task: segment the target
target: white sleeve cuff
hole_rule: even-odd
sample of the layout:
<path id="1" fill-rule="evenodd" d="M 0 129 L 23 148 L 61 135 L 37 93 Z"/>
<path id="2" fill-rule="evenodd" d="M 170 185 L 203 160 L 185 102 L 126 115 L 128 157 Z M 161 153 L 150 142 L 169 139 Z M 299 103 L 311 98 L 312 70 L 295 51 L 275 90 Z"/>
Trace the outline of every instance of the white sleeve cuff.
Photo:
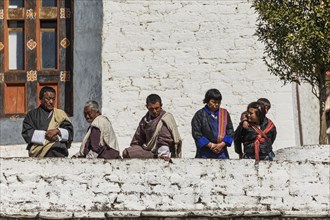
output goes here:
<path id="1" fill-rule="evenodd" d="M 59 141 L 64 141 L 62 142 L 68 141 L 69 138 L 69 134 L 67 129 L 62 128 L 58 128 L 61 134 L 59 138 Z"/>
<path id="2" fill-rule="evenodd" d="M 44 145 L 45 139 L 45 135 L 46 131 L 42 130 L 35 130 L 32 137 L 31 142 L 34 144 L 40 145 Z"/>
<path id="3" fill-rule="evenodd" d="M 171 155 L 170 148 L 167 146 L 164 145 L 158 148 L 158 152 L 156 153 L 158 153 L 158 157 L 165 156 L 171 157 Z"/>

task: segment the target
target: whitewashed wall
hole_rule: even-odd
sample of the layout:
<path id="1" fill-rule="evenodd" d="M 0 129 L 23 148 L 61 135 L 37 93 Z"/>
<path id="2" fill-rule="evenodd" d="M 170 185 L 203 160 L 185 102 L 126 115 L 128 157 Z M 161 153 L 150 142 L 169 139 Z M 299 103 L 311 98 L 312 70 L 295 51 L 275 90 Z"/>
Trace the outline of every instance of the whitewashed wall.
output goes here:
<path id="1" fill-rule="evenodd" d="M 195 147 L 191 134 L 191 119 L 196 111 L 203 107 L 202 101 L 205 93 L 209 88 L 218 88 L 223 96 L 222 107 L 229 109 L 235 128 L 238 124 L 240 114 L 250 102 L 262 97 L 268 98 L 272 104 L 269 116 L 276 124 L 278 131 L 278 136 L 274 145 L 275 149 L 299 145 L 299 135 L 297 125 L 295 86 L 291 85 L 283 86 L 276 77 L 270 75 L 262 60 L 263 46 L 254 35 L 255 29 L 256 17 L 250 3 L 246 0 L 183 0 L 177 1 L 159 0 L 155 1 L 149 0 L 108 0 L 103 2 L 104 12 L 103 37 L 103 113 L 110 117 L 118 136 L 121 149 L 128 146 L 139 121 L 146 111 L 145 106 L 145 97 L 151 93 L 158 93 L 163 98 L 164 109 L 173 113 L 176 119 L 184 141 L 183 148 L 183 156 L 189 158 L 194 157 Z M 309 115 L 308 121 L 303 117 L 303 123 L 309 123 L 304 128 L 308 129 L 308 144 L 318 143 L 317 129 L 318 127 L 317 110 L 310 105 L 308 99 L 303 103 L 304 113 Z M 230 153 L 233 158 L 237 158 L 232 149 Z"/>
<path id="2" fill-rule="evenodd" d="M 13 158 L 0 158 L 1 167 L 0 186 L 1 193 L 0 210 L 0 217 L 19 216 L 31 217 L 35 216 L 62 219 L 66 218 L 87 216 L 91 217 L 108 215 L 113 216 L 133 216 L 137 217 L 142 215 L 167 216 L 222 216 L 268 215 L 287 216 L 319 216 L 329 219 L 329 161 L 275 161 L 271 162 L 263 161 L 257 164 L 252 160 L 212 160 L 190 159 L 175 159 L 173 164 L 158 159 L 140 160 L 136 159 L 128 160 L 74 159 L 63 158 L 59 159 Z"/>
<path id="3" fill-rule="evenodd" d="M 318 101 L 312 93 L 312 89 L 311 85 L 307 84 L 301 84 L 303 85 L 299 87 L 299 94 L 301 111 L 302 137 L 302 145 L 308 145 L 312 144 L 319 143 L 319 133 L 320 129 L 319 114 L 319 103 Z M 299 146 L 299 141 L 298 144 Z"/>

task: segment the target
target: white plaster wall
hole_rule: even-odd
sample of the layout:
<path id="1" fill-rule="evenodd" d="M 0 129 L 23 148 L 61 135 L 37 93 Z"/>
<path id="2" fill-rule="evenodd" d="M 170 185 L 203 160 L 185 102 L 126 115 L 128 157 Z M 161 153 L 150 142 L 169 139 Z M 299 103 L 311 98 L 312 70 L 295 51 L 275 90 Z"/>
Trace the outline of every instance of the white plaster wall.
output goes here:
<path id="1" fill-rule="evenodd" d="M 19 145 L 0 145 L 0 158 L 17 157 L 28 157 L 28 151 L 26 150 L 27 144 L 23 144 Z M 78 152 L 79 152 L 81 144 L 80 142 L 75 142 L 73 143 L 72 143 L 70 148 L 68 149 L 69 153 L 68 157 L 71 157 Z"/>
<path id="2" fill-rule="evenodd" d="M 318 143 L 319 143 L 319 133 L 320 129 L 319 114 L 319 102 L 315 95 L 312 93 L 312 89 L 311 85 L 307 84 L 302 84 L 299 88 L 299 94 L 301 111 L 302 133 L 302 137 L 303 141 L 302 145 L 312 145 Z"/>
<path id="3" fill-rule="evenodd" d="M 173 113 L 177 121 L 183 140 L 183 156 L 187 158 L 195 157 L 195 145 L 191 135 L 191 119 L 197 110 L 203 107 L 202 101 L 205 93 L 209 88 L 218 88 L 223 96 L 222 107 L 227 108 L 231 115 L 235 128 L 238 124 L 240 115 L 250 102 L 262 97 L 268 98 L 272 104 L 269 116 L 276 124 L 278 131 L 278 135 L 274 145 L 275 149 L 297 145 L 296 118 L 294 89 L 292 85 L 283 86 L 276 77 L 269 74 L 262 60 L 263 52 L 263 46 L 254 35 L 255 29 L 256 17 L 250 3 L 246 0 L 185 0 L 175 1 L 159 0 L 155 1 L 139 0 L 108 0 L 103 2 L 104 11 L 102 63 L 103 67 L 103 77 L 102 91 L 103 113 L 109 117 L 112 122 L 118 137 L 121 150 L 128 146 L 140 119 L 146 113 L 145 104 L 145 97 L 151 93 L 157 93 L 162 97 L 165 110 Z M 232 147 L 230 153 L 232 158 L 237 158 Z"/>
<path id="4" fill-rule="evenodd" d="M 293 147 L 283 148 L 276 151 L 275 152 L 276 156 L 274 160 L 278 160 L 303 161 L 307 160 L 314 161 L 319 161 L 330 162 L 330 145 L 306 145 L 302 147 Z M 330 171 L 329 169 L 329 173 L 330 175 Z"/>
<path id="5" fill-rule="evenodd" d="M 173 212 L 179 215 L 185 212 L 193 216 L 197 214 L 202 215 L 224 216 L 225 212 L 232 217 L 236 215 L 250 214 L 271 213 L 275 212 L 279 215 L 321 215 L 329 217 L 329 162 L 289 161 L 275 161 L 271 162 L 263 161 L 257 163 L 253 160 L 223 160 L 175 159 L 173 164 L 158 159 L 140 160 L 136 159 L 128 160 L 74 159 L 63 158 L 59 159 L 13 158 L 0 158 L 1 167 L 0 186 L 1 195 L 0 208 L 0 216 L 30 216 L 39 214 L 54 218 L 62 213 L 68 217 L 86 216 L 89 212 L 102 213 L 114 213 L 125 215 L 125 211 L 152 211 L 155 216 Z"/>

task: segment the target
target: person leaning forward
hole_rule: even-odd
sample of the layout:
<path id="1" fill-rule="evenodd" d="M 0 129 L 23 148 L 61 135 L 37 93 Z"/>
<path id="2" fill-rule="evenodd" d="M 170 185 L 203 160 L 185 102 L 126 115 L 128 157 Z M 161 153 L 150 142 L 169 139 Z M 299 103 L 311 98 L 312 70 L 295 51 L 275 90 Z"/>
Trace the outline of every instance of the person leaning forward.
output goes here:
<path id="1" fill-rule="evenodd" d="M 97 102 L 93 100 L 86 102 L 84 109 L 84 115 L 86 120 L 90 125 L 81 145 L 80 151 L 73 156 L 74 157 L 98 158 L 111 159 L 120 159 L 118 144 L 116 136 L 110 121 L 105 115 L 101 115 L 99 106 Z"/>
<path id="2" fill-rule="evenodd" d="M 272 146 L 276 138 L 277 132 L 276 127 L 272 121 L 265 116 L 266 114 L 265 105 L 261 102 L 251 102 L 247 108 L 247 112 L 248 126 L 246 129 L 243 125 L 243 122 L 240 123 L 235 131 L 234 138 L 235 152 L 239 154 L 239 158 L 261 160 L 272 160 L 275 156 Z M 244 146 L 244 153 L 242 150 L 242 143 Z"/>
<path id="3" fill-rule="evenodd" d="M 73 127 L 67 115 L 64 111 L 54 107 L 55 102 L 56 92 L 52 87 L 43 87 L 40 91 L 39 96 L 40 102 L 40 106 L 33 110 L 29 111 L 23 121 L 22 135 L 27 144 L 27 149 L 30 157 L 37 157 L 41 158 L 46 157 L 68 157 L 68 148 L 69 148 L 73 139 Z"/>
<path id="4" fill-rule="evenodd" d="M 160 96 L 156 94 L 150 94 L 146 100 L 146 107 L 148 111 L 144 117 L 142 118 L 134 135 L 130 144 L 130 147 L 126 148 L 123 152 L 123 158 L 161 158 L 165 160 L 170 160 L 171 157 L 176 158 L 181 158 L 181 152 L 182 141 L 174 118 L 171 114 L 167 112 L 162 109 L 162 102 Z"/>

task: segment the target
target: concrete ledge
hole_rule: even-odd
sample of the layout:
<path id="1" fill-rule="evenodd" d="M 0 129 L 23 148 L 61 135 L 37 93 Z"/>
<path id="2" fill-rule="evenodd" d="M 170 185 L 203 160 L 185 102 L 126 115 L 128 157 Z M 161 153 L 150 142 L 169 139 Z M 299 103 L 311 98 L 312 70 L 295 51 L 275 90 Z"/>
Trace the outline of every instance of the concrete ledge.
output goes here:
<path id="1" fill-rule="evenodd" d="M 281 218 L 292 219 L 329 219 L 330 217 L 329 212 L 319 212 L 315 213 L 311 212 L 302 213 L 290 212 L 270 211 L 256 212 L 239 212 L 241 211 L 232 212 L 226 211 L 228 212 L 214 210 L 210 211 L 191 211 L 187 212 L 181 211 L 164 212 L 146 211 L 125 211 L 101 212 L 77 212 L 71 213 L 63 212 L 65 213 L 52 212 L 28 213 L 13 215 L 0 214 L 0 219 L 103 219 L 108 218 L 112 219 L 116 218 L 120 219 L 127 218 L 152 218 L 159 219 L 164 218 L 168 219 L 175 218 L 188 219 L 193 218 L 195 219 L 199 217 L 206 219 L 222 218 L 229 219 L 236 219 L 240 217 L 244 219 L 277 219 Z"/>
<path id="2" fill-rule="evenodd" d="M 77 214 L 81 218 L 128 217 L 143 217 L 147 216 L 151 218 L 166 217 L 172 218 L 201 217 L 209 218 L 223 216 L 291 216 L 329 216 L 329 162 L 305 161 L 261 161 L 257 163 L 253 160 L 173 159 L 173 164 L 157 159 L 144 160 L 140 159 L 122 160 L 53 158 L 44 159 L 29 158 L 0 158 L 1 168 L 0 184 L 1 196 L 0 204 L 2 216 L 29 216 L 37 213 L 39 218 L 71 218 Z"/>
<path id="3" fill-rule="evenodd" d="M 330 160 L 330 145 L 305 145 L 307 146 L 303 146 L 283 148 L 276 151 L 275 152 L 276 157 L 273 159 L 278 160 L 302 161 L 306 160 L 311 161 L 325 161 L 329 162 Z"/>
<path id="4" fill-rule="evenodd" d="M 325 161 L 330 162 L 330 145 L 308 145 L 304 146 L 299 146 L 284 148 L 278 149 L 280 150 L 275 151 L 276 157 L 273 159 L 277 160 L 281 160 L 302 161 L 306 160 L 313 161 Z M 0 157 L 3 158 L 24 157 L 28 157 L 28 153 L 26 149 L 26 144 L 21 145 L 0 145 Z M 78 152 L 81 144 L 80 142 L 76 142 L 72 144 L 69 150 L 69 158 L 73 155 Z"/>

